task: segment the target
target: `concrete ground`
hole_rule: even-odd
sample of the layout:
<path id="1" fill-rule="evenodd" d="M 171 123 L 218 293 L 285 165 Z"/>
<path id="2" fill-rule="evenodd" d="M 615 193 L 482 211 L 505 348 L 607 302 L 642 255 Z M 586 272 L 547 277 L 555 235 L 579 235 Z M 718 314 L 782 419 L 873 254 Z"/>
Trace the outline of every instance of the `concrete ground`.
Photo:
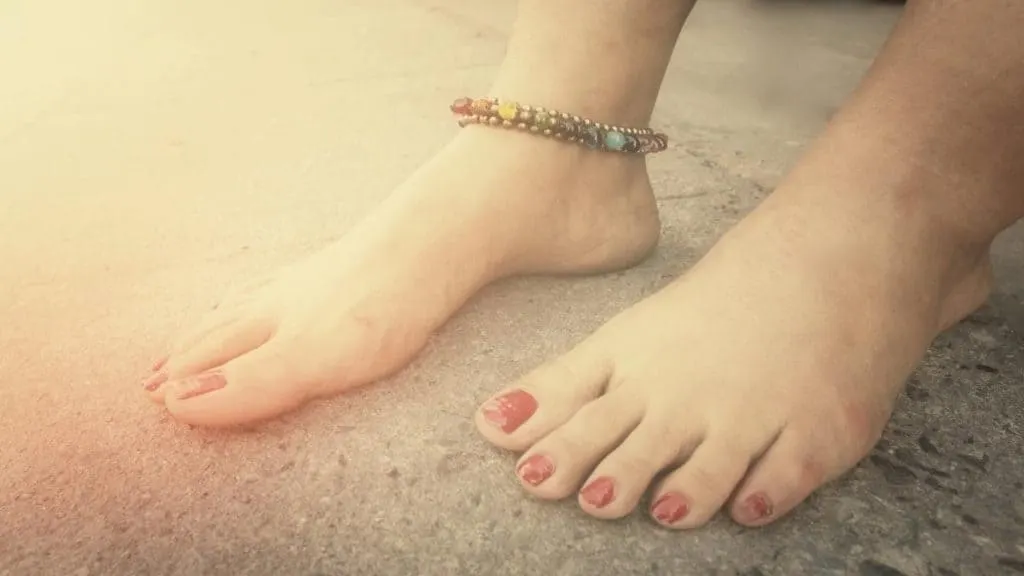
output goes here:
<path id="1" fill-rule="evenodd" d="M 230 286 L 299 256 L 343 233 L 457 130 L 446 109 L 452 97 L 483 92 L 502 57 L 515 3 L 460 0 L 352 0 L 344 2 L 26 0 L 0 3 L 0 420 L 0 575 L 413 575 L 592 574 L 950 576 L 1024 573 L 1022 343 L 1013 326 L 1024 326 L 1024 235 L 1014 230 L 1000 242 L 997 261 L 1002 283 L 991 305 L 939 340 L 912 380 L 880 447 L 851 475 L 820 492 L 791 517 L 765 530 L 743 530 L 723 519 L 696 533 L 659 530 L 642 514 L 609 524 L 588 518 L 571 503 L 542 503 L 525 497 L 511 473 L 514 457 L 489 448 L 473 431 L 470 414 L 490 392 L 588 334 L 603 321 L 691 265 L 727 227 L 762 199 L 863 73 L 899 12 L 898 6 L 826 4 L 765 6 L 740 0 L 708 0 L 697 8 L 678 48 L 654 122 L 672 136 L 672 148 L 651 162 L 665 223 L 664 244 L 653 258 L 630 272 L 587 279 L 523 279 L 490 288 L 442 331 L 416 363 L 397 377 L 243 434 L 210 433 L 176 424 L 143 397 L 136 384 L 176 330 L 193 321 Z"/>

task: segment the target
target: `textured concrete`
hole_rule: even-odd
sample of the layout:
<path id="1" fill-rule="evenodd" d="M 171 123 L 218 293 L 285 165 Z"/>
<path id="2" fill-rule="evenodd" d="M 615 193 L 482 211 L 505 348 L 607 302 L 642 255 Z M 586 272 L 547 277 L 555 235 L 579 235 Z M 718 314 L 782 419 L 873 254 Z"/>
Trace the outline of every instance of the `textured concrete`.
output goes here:
<path id="1" fill-rule="evenodd" d="M 698 7 L 683 36 L 655 120 L 674 137 L 672 149 L 652 162 L 665 223 L 664 245 L 650 261 L 627 273 L 587 279 L 525 279 L 490 288 L 439 334 L 415 365 L 392 380 L 315 406 L 247 434 L 210 433 L 174 424 L 140 394 L 136 382 L 176 329 L 194 320 L 229 286 L 295 258 L 341 234 L 456 130 L 445 109 L 452 96 L 484 91 L 501 58 L 514 7 L 511 1 L 353 0 L 342 2 L 59 0 L 0 2 L 0 377 L 0 575 L 617 574 L 944 576 L 1024 573 L 1024 483 L 1021 341 L 1012 327 L 1024 325 L 1024 235 L 1003 237 L 997 258 L 1002 283 L 990 306 L 941 339 L 912 380 L 882 444 L 864 464 L 776 526 L 753 532 L 719 520 L 705 530 L 684 534 L 657 529 L 642 514 L 609 524 L 586 518 L 572 503 L 545 504 L 525 498 L 511 475 L 513 456 L 496 452 L 474 434 L 470 414 L 488 393 L 575 341 L 694 262 L 718 235 L 765 195 L 865 69 L 899 12 L 895 6 L 757 6 L 736 0 L 710 0 Z"/>

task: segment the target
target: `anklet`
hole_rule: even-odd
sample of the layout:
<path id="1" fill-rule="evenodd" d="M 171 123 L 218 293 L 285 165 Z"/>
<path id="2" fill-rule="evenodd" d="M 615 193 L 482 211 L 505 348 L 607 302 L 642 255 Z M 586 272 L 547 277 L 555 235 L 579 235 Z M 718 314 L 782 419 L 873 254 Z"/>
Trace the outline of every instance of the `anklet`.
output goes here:
<path id="1" fill-rule="evenodd" d="M 514 128 L 536 134 L 581 144 L 591 149 L 613 152 L 641 154 L 650 154 L 664 151 L 667 146 L 667 136 L 647 128 L 637 128 L 609 125 L 550 109 L 491 98 L 474 99 L 468 98 L 458 98 L 449 108 L 457 115 L 460 127 L 476 124 L 508 128 Z"/>

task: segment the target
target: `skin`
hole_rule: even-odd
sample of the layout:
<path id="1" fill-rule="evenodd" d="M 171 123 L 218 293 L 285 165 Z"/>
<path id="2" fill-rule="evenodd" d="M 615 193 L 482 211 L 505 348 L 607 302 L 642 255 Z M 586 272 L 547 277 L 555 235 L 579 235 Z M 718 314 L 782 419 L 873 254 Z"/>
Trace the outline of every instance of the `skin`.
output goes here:
<path id="1" fill-rule="evenodd" d="M 545 500 L 575 496 L 585 512 L 603 519 L 630 514 L 647 488 L 653 488 L 651 515 L 667 528 L 690 529 L 703 525 L 724 507 L 738 523 L 758 527 L 785 515 L 821 485 L 843 474 L 866 456 L 881 434 L 905 381 L 936 335 L 981 305 L 990 291 L 989 247 L 996 234 L 1024 215 L 1024 173 L 1015 159 L 1024 153 L 1023 48 L 1015 31 L 1024 21 L 1024 6 L 1013 2 L 913 1 L 863 84 L 773 195 L 728 234 L 690 271 L 660 292 L 620 314 L 569 353 L 540 368 L 483 405 L 476 419 L 482 435 L 500 447 L 524 452 L 516 468 L 525 490 Z"/>
<path id="2" fill-rule="evenodd" d="M 205 427 L 245 424 L 281 414 L 315 397 L 329 396 L 382 378 L 406 366 L 436 330 L 484 285 L 501 278 L 522 274 L 574 274 L 604 272 L 633 266 L 654 250 L 661 229 L 643 157 L 594 153 L 579 147 L 516 132 L 470 126 L 401 185 L 377 210 L 334 244 L 276 274 L 253 289 L 227 298 L 202 323 L 177 339 L 168 358 L 142 382 L 144 390 L 180 421 Z M 692 4 L 653 0 L 604 2 L 600 11 L 581 1 L 552 3 L 535 0 L 522 3 L 505 59 L 489 95 L 513 95 L 519 102 L 568 111 L 608 123 L 630 126 L 647 126 L 677 36 Z M 638 12 L 644 15 L 634 26 L 620 26 Z"/>
<path id="3" fill-rule="evenodd" d="M 529 493 L 546 500 L 576 496 L 585 512 L 603 519 L 630 514 L 645 491 L 653 490 L 651 515 L 668 528 L 697 528 L 724 507 L 742 524 L 759 526 L 783 516 L 823 483 L 838 477 L 864 457 L 877 440 L 905 380 L 936 335 L 982 304 L 989 291 L 988 248 L 994 236 L 1024 214 L 1024 174 L 1015 160 L 1023 155 L 1024 50 L 1015 33 L 1024 21 L 1024 4 L 1002 1 L 913 0 L 863 84 L 773 195 L 721 240 L 690 272 L 658 293 L 623 312 L 575 348 L 500 392 L 480 408 L 476 422 L 486 440 L 523 454 L 515 470 Z M 308 400 L 374 381 L 404 367 L 437 329 L 477 290 L 500 277 L 532 273 L 590 273 L 630 267 L 656 246 L 659 224 L 643 158 L 604 155 L 523 134 L 476 127 L 467 129 L 396 191 L 378 210 L 339 241 L 250 291 L 228 299 L 201 325 L 183 337 L 143 385 L 178 420 L 207 427 L 240 424 L 275 416 Z M 505 63 L 490 93 L 618 124 L 647 124 L 675 41 L 693 3 L 652 0 L 607 0 L 603 2 L 523 0 Z"/>

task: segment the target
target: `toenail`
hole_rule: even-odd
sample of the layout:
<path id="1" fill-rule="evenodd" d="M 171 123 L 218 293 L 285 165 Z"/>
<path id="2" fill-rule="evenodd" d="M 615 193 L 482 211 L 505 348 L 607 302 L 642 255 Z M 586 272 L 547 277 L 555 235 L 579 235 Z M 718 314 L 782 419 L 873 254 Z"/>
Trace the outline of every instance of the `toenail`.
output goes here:
<path id="1" fill-rule="evenodd" d="M 655 502 L 651 509 L 651 514 L 660 522 L 667 525 L 675 524 L 687 516 L 690 510 L 688 503 L 681 495 L 674 493 L 666 493 Z"/>
<path id="2" fill-rule="evenodd" d="M 580 491 L 580 495 L 587 503 L 596 508 L 602 508 L 610 503 L 614 497 L 614 482 L 611 478 L 605 477 L 600 477 L 591 482 Z"/>
<path id="3" fill-rule="evenodd" d="M 513 432 L 535 413 L 538 405 L 537 400 L 527 392 L 520 390 L 515 390 L 486 402 L 481 409 L 485 419 L 491 424 L 499 428 L 507 434 Z"/>
<path id="4" fill-rule="evenodd" d="M 773 505 L 764 493 L 757 493 L 747 498 L 744 503 L 743 508 L 746 516 L 750 521 L 754 521 L 764 519 L 772 515 L 774 511 Z"/>
<path id="5" fill-rule="evenodd" d="M 226 386 L 227 382 L 223 374 L 219 372 L 207 372 L 181 381 L 176 386 L 178 400 L 188 399 L 220 389 Z"/>
<path id="6" fill-rule="evenodd" d="M 169 356 L 165 355 L 154 362 L 151 366 L 151 372 L 157 372 L 162 369 L 169 359 Z"/>
<path id="7" fill-rule="evenodd" d="M 523 461 L 517 470 L 518 476 L 525 482 L 533 486 L 537 486 L 543 482 L 554 473 L 555 466 L 552 460 L 545 455 L 534 455 Z"/>
<path id="8" fill-rule="evenodd" d="M 156 372 L 142 381 L 142 386 L 145 390 L 150 392 L 154 391 L 168 380 L 168 375 L 164 372 Z"/>

